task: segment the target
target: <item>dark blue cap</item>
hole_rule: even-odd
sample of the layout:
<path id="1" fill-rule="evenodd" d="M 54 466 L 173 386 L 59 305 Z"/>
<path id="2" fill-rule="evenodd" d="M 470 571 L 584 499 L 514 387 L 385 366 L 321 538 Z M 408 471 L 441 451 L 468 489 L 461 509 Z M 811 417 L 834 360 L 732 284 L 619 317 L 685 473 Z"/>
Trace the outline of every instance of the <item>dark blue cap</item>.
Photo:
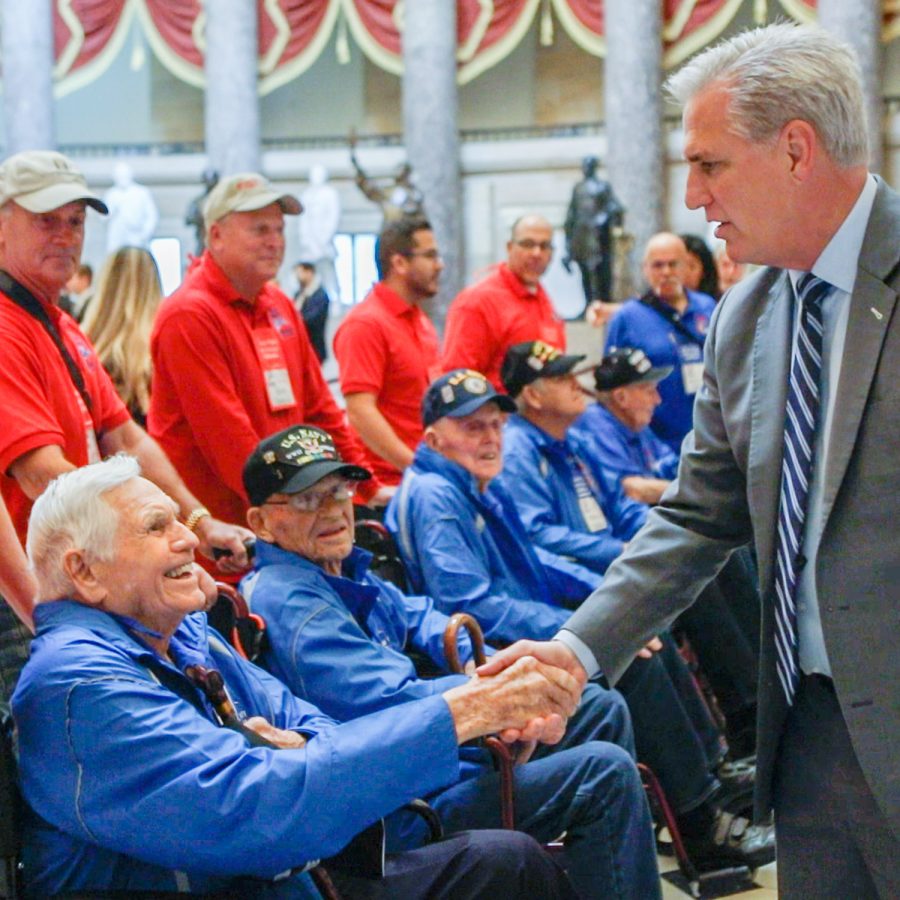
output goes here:
<path id="1" fill-rule="evenodd" d="M 513 400 L 505 395 L 499 394 L 485 376 L 475 370 L 467 369 L 456 369 L 441 376 L 430 385 L 423 399 L 422 408 L 423 425 L 427 427 L 443 417 L 462 417 L 473 413 L 489 402 L 494 402 L 503 412 L 516 412 L 516 406 Z"/>

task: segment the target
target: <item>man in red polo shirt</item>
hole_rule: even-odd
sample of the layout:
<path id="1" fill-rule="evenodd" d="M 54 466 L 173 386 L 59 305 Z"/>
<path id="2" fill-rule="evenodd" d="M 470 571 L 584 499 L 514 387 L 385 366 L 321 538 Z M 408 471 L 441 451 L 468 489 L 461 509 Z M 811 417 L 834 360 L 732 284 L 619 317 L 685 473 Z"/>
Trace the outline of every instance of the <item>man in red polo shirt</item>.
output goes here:
<path id="1" fill-rule="evenodd" d="M 362 449 L 331 394 L 304 327 L 290 299 L 273 282 L 285 255 L 284 214 L 297 215 L 302 209 L 296 197 L 276 190 L 261 174 L 241 173 L 222 179 L 210 193 L 204 206 L 207 246 L 178 289 L 159 308 L 151 339 L 153 378 L 148 426 L 185 480 L 214 514 L 233 521 L 244 521 L 248 504 L 241 477 L 243 463 L 262 438 L 297 423 L 313 424 L 332 434 L 344 458 L 363 465 Z M 378 487 L 365 494 L 368 500 Z"/>
<path id="2" fill-rule="evenodd" d="M 340 380 L 350 422 L 367 446 L 367 466 L 385 485 L 398 486 L 402 472 L 412 461 L 414 449 L 422 437 L 421 402 L 429 383 L 440 373 L 438 333 L 419 305 L 437 293 L 439 277 L 443 266 L 430 224 L 422 217 L 408 217 L 388 224 L 381 233 L 378 246 L 378 268 L 381 279 L 366 298 L 349 313 L 335 334 L 334 349 L 340 368 Z"/>
<path id="3" fill-rule="evenodd" d="M 461 291 L 449 307 L 445 330 L 442 369 L 470 368 L 483 373 L 499 391 L 504 391 L 499 371 L 507 349 L 514 344 L 539 340 L 564 350 L 566 345 L 565 329 L 540 281 L 552 258 L 552 227 L 545 218 L 535 215 L 526 215 L 515 221 L 507 248 L 508 258 L 481 281 Z"/>
<path id="4" fill-rule="evenodd" d="M 107 208 L 88 188 L 84 178 L 64 155 L 49 151 L 26 151 L 6 159 L 0 167 L 0 344 L 3 348 L 0 384 L 4 413 L 0 439 L 0 491 L 20 541 L 24 542 L 31 505 L 55 476 L 121 451 L 136 456 L 145 475 L 176 501 L 185 523 L 200 537 L 202 551 L 211 556 L 213 547 L 228 550 L 233 555 L 221 564 L 228 570 L 247 565 L 243 541 L 251 532 L 214 519 L 184 484 L 159 446 L 133 421 L 87 339 L 71 317 L 59 309 L 59 298 L 80 261 L 88 205 L 105 215 Z M 28 653 L 29 632 L 13 615 L 9 605 L 0 600 L 0 701 L 9 696 Z M 0 580 L 21 620 L 31 623 L 30 576 L 21 571 L 22 552 L 9 552 L 10 534 L 0 513 L 0 544 L 5 549 Z"/>

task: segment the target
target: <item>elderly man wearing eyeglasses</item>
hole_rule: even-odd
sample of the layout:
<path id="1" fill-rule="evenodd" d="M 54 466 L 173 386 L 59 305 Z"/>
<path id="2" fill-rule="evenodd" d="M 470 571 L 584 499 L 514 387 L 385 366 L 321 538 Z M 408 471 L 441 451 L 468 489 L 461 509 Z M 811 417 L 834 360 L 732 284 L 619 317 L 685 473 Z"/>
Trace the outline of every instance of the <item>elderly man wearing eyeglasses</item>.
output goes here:
<path id="1" fill-rule="evenodd" d="M 247 520 L 257 536 L 257 570 L 241 583 L 253 609 L 267 620 L 270 643 L 260 662 L 296 694 L 339 720 L 357 720 L 408 702 L 410 718 L 418 716 L 418 702 L 481 681 L 477 676 L 449 675 L 442 637 L 448 620 L 426 596 L 408 596 L 370 571 L 371 554 L 353 546 L 354 517 L 352 499 L 356 487 L 370 473 L 341 459 L 329 434 L 311 426 L 295 426 L 263 441 L 244 466 L 244 483 L 252 504 Z M 532 759 L 516 769 L 516 814 L 520 828 L 543 842 L 565 832 L 565 866 L 581 898 L 657 897 L 659 888 L 649 814 L 632 756 L 633 742 L 628 714 L 617 696 L 592 684 L 582 694 L 580 707 L 569 720 L 566 735 L 556 746 L 526 747 L 522 756 L 535 749 Z M 461 747 L 458 781 L 427 796 L 448 832 L 500 826 L 499 778 L 483 748 Z M 389 849 L 414 849 L 422 840 L 423 830 L 416 819 L 398 817 L 388 820 Z M 419 678 L 407 650 L 418 650 L 442 673 L 434 679 Z M 420 750 L 411 743 L 408 762 L 413 770 L 424 763 Z M 471 661 L 471 646 L 466 641 L 460 658 Z"/>

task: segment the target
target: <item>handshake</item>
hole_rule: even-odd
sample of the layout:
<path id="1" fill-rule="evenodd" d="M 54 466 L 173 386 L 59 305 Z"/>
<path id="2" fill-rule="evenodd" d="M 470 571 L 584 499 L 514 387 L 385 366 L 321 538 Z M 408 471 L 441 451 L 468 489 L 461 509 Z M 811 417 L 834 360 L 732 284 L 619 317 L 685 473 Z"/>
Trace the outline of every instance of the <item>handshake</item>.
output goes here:
<path id="1" fill-rule="evenodd" d="M 521 641 L 495 655 L 484 665 L 479 667 L 474 677 L 467 683 L 446 691 L 443 696 L 451 711 L 459 744 L 492 733 L 499 733 L 505 741 L 539 741 L 549 744 L 557 743 L 564 734 L 567 720 L 577 708 L 586 679 L 586 674 L 574 655 L 565 645 L 557 641 L 543 642 Z"/>

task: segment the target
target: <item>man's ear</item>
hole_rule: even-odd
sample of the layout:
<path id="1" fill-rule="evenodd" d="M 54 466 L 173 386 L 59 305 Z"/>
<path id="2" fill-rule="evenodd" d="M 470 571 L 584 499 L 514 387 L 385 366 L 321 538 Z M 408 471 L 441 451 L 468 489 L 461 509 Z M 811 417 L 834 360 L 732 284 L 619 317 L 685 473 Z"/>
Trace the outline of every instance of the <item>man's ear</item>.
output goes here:
<path id="1" fill-rule="evenodd" d="M 261 507 L 257 506 L 253 506 L 248 509 L 246 516 L 249 527 L 259 538 L 273 544 L 275 541 L 274 537 L 266 525 L 266 518 L 265 513 Z"/>
<path id="2" fill-rule="evenodd" d="M 524 403 L 527 409 L 533 409 L 539 411 L 542 409 L 542 400 L 540 388 L 537 382 L 533 382 L 521 388 L 520 396 Z"/>
<path id="3" fill-rule="evenodd" d="M 780 138 L 789 158 L 790 171 L 794 178 L 801 181 L 807 177 L 812 167 L 818 149 L 819 139 L 812 125 L 804 120 L 800 119 L 793 119 L 783 127 Z"/>
<path id="4" fill-rule="evenodd" d="M 84 550 L 70 549 L 65 552 L 62 562 L 63 568 L 75 588 L 78 595 L 87 605 L 98 606 L 108 597 L 108 591 L 98 580 L 95 572 L 88 562 Z"/>
<path id="5" fill-rule="evenodd" d="M 437 451 L 438 438 L 434 429 L 430 426 L 424 431 L 423 438 L 426 445 L 431 449 Z"/>

